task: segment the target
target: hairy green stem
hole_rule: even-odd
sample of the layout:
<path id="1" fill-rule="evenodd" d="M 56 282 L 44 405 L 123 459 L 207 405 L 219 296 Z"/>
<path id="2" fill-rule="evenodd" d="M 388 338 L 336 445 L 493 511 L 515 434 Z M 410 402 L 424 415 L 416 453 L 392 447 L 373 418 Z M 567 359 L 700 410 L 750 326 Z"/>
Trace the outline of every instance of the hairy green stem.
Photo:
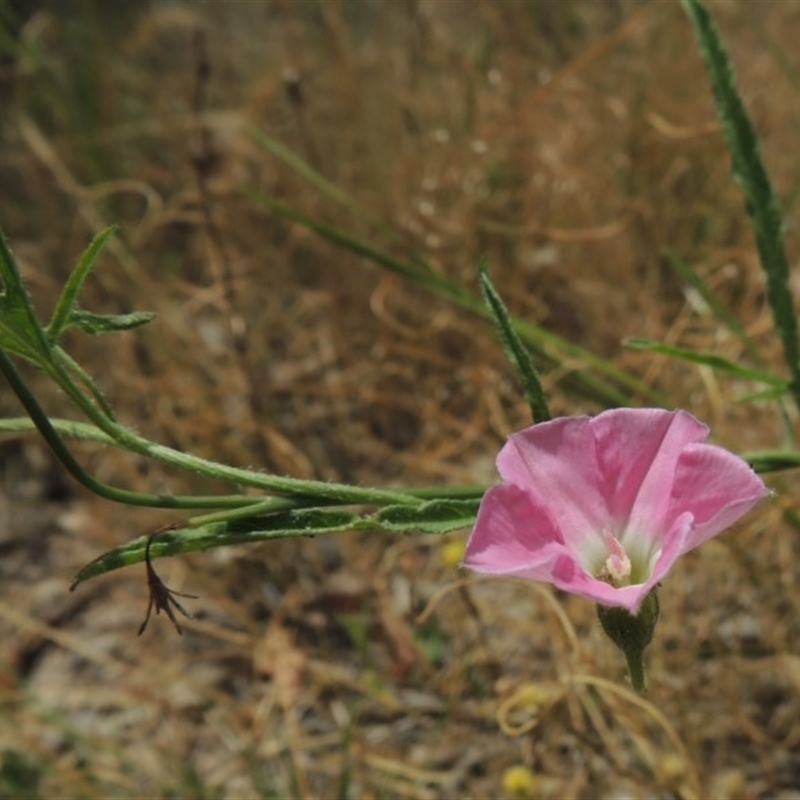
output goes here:
<path id="1" fill-rule="evenodd" d="M 53 352 L 54 358 L 43 367 L 94 424 L 100 433 L 115 443 L 131 451 L 210 478 L 220 479 L 269 492 L 302 498 L 305 504 L 321 502 L 343 504 L 415 504 L 430 497 L 459 498 L 480 496 L 486 487 L 470 487 L 431 489 L 387 490 L 269 475 L 229 466 L 181 452 L 141 437 L 108 417 L 74 382 L 68 369 L 58 361 L 58 352 Z M 236 495 L 215 497 L 158 495 L 136 492 L 108 485 L 88 474 L 78 463 L 4 351 L 0 350 L 0 369 L 30 416 L 33 423 L 72 476 L 88 489 L 108 499 L 127 504 L 171 508 L 242 508 L 263 502 L 263 498 Z M 82 427 L 77 430 L 86 435 L 89 429 Z"/>
<path id="2" fill-rule="evenodd" d="M 74 457 L 25 383 L 4 350 L 0 347 L 0 370 L 27 411 L 33 423 L 55 455 L 73 477 L 81 484 L 91 491 L 107 499 L 130 505 L 169 508 L 200 509 L 205 508 L 235 508 L 261 502 L 261 498 L 255 498 L 242 495 L 218 496 L 178 496 L 142 493 L 115 487 L 101 481 L 85 471 Z"/>
<path id="3" fill-rule="evenodd" d="M 401 492 L 360 487 L 264 474 L 215 462 L 192 455 L 152 442 L 109 418 L 83 393 L 58 359 L 54 358 L 47 366 L 50 375 L 95 425 L 117 441 L 128 450 L 201 475 L 279 494 L 322 498 L 340 503 L 418 503 L 415 498 Z"/>
<path id="4" fill-rule="evenodd" d="M 408 496 L 423 500 L 430 500 L 434 499 L 451 500 L 480 499 L 488 488 L 486 484 L 456 486 L 446 485 L 418 487 L 405 487 L 397 490 Z M 50 417 L 49 422 L 60 436 L 101 443 L 108 446 L 123 447 L 120 443 L 91 423 Z M 0 418 L 0 435 L 7 433 L 27 433 L 37 431 L 37 427 L 29 417 Z M 261 498 L 250 498 L 256 502 L 261 502 Z"/>

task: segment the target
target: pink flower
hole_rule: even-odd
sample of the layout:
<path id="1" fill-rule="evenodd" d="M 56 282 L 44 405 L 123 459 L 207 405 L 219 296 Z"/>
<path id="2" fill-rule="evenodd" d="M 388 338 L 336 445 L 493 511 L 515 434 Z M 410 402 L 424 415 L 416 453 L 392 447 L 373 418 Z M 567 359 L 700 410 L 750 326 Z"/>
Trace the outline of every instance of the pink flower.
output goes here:
<path id="1" fill-rule="evenodd" d="M 464 565 L 478 572 L 548 581 L 563 590 L 584 596 L 606 606 L 621 607 L 636 615 L 649 592 L 663 579 L 678 557 L 723 531 L 767 494 L 767 488 L 744 460 L 719 447 L 704 443 L 710 429 L 685 411 L 620 408 L 593 417 L 564 417 L 535 425 L 512 435 L 497 457 L 497 467 L 504 482 L 489 489 L 483 499 L 474 528 L 467 545 Z"/>

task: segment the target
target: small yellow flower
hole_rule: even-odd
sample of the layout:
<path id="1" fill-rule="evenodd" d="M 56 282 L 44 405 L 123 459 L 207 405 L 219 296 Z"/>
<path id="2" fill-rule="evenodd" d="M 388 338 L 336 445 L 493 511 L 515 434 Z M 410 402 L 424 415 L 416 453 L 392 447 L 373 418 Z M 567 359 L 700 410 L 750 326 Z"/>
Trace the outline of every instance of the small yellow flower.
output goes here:
<path id="1" fill-rule="evenodd" d="M 461 540 L 454 539 L 443 543 L 440 548 L 440 559 L 444 566 L 451 567 L 457 567 L 463 560 L 465 552 L 465 543 Z"/>
<path id="2" fill-rule="evenodd" d="M 524 707 L 528 710 L 537 710 L 546 704 L 552 701 L 555 693 L 552 686 L 545 684 L 528 682 L 519 686 L 513 697 L 515 705 Z"/>
<path id="3" fill-rule="evenodd" d="M 538 783 L 537 777 L 533 771 L 526 767 L 521 765 L 516 765 L 506 769 L 503 775 L 502 781 L 502 785 L 504 793 L 513 798 L 530 798 L 534 796 Z"/>

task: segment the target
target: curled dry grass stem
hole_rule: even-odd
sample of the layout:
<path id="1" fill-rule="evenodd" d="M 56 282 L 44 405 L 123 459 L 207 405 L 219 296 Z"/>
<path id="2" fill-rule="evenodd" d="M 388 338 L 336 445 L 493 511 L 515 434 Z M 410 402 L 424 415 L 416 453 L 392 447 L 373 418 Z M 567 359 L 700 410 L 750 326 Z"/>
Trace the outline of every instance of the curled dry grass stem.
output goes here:
<path id="1" fill-rule="evenodd" d="M 692 760 L 683 741 L 664 713 L 656 706 L 646 698 L 626 687 L 598 676 L 585 674 L 575 674 L 562 678 L 566 683 L 576 686 L 589 686 L 598 689 L 601 695 L 609 696 L 623 701 L 623 705 L 610 704 L 610 707 L 619 721 L 633 722 L 625 707 L 632 706 L 642 711 L 646 716 L 651 718 L 665 734 L 675 749 L 680 755 L 687 770 L 687 776 L 694 791 L 695 798 L 700 796 L 699 780 Z"/>
<path id="2" fill-rule="evenodd" d="M 641 732 L 632 739 L 634 746 L 642 750 L 643 762 L 657 769 L 659 761 L 667 756 L 661 751 L 655 752 L 648 742 L 652 740 L 641 729 L 641 717 L 631 713 L 631 707 L 645 714 L 666 736 L 680 759 L 685 780 L 681 787 L 681 796 L 701 797 L 698 775 L 685 745 L 665 715 L 651 702 L 625 687 L 597 676 L 583 673 L 563 673 L 558 680 L 522 684 L 499 705 L 496 715 L 498 724 L 505 735 L 512 737 L 529 735 L 543 724 L 546 718 L 563 702 L 577 702 L 604 744 L 604 750 L 624 772 L 624 758 L 619 745 L 617 730 Z"/>

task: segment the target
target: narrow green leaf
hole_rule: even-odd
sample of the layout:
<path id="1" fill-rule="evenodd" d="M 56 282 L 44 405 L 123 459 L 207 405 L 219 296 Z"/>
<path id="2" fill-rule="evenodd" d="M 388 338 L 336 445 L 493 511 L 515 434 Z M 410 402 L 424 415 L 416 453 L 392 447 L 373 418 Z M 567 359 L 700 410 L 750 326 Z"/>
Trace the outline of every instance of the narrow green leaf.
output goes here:
<path id="1" fill-rule="evenodd" d="M 401 260 L 372 245 L 297 210 L 268 195 L 257 193 L 249 193 L 253 200 L 286 218 L 296 221 L 330 241 L 368 259 L 384 268 L 444 297 L 473 310 L 483 310 L 480 301 L 460 285 L 416 264 L 412 264 Z"/>
<path id="2" fill-rule="evenodd" d="M 47 334 L 50 342 L 56 342 L 65 329 L 75 324 L 74 315 L 79 294 L 85 281 L 99 256 L 106 244 L 117 231 L 117 226 L 112 226 L 95 236 L 69 277 L 56 304 L 51 320 L 47 327 Z"/>
<path id="3" fill-rule="evenodd" d="M 407 531 L 413 529 L 429 533 L 441 534 L 456 530 L 473 526 L 479 505 L 479 500 L 460 501 L 446 500 L 433 500 L 417 506 L 403 506 L 399 505 L 387 506 L 369 518 L 369 522 L 386 531 Z"/>
<path id="4" fill-rule="evenodd" d="M 329 199 L 349 210 L 354 216 L 385 236 L 394 244 L 404 244 L 404 237 L 394 228 L 373 216 L 347 193 L 324 176 L 292 150 L 277 139 L 252 125 L 247 125 L 246 130 L 255 141 Z M 412 253 L 411 258 L 422 265 L 424 261 Z"/>
<path id="5" fill-rule="evenodd" d="M 523 393 L 530 407 L 534 423 L 550 420 L 551 416 L 542 384 L 529 353 L 515 329 L 510 315 L 499 294 L 492 283 L 486 265 L 482 263 L 479 276 L 480 284 L 485 301 L 498 330 L 500 341 L 507 356 L 516 370 L 523 388 Z"/>
<path id="6" fill-rule="evenodd" d="M 788 383 L 784 385 L 756 391 L 741 394 L 734 397 L 733 402 L 737 404 L 742 404 L 767 401 L 781 401 L 788 393 Z"/>
<path id="7" fill-rule="evenodd" d="M 28 315 L 18 309 L 5 307 L 0 296 L 0 348 L 13 352 L 40 366 L 46 357 L 37 347 L 35 343 L 35 336 L 32 329 L 28 324 Z"/>
<path id="8" fill-rule="evenodd" d="M 152 321 L 157 315 L 153 312 L 133 312 L 125 314 L 98 314 L 80 309 L 73 310 L 67 323 L 61 330 L 71 327 L 76 327 L 88 334 L 95 335 L 127 330 L 142 326 Z"/>
<path id="9" fill-rule="evenodd" d="M 800 408 L 800 346 L 798 342 L 798 324 L 790 290 L 788 262 L 783 242 L 782 218 L 778 202 L 760 156 L 758 140 L 743 103 L 736 89 L 731 65 L 709 13 L 699 0 L 682 0 L 684 8 L 694 28 L 700 50 L 710 77 L 717 110 L 732 157 L 734 174 L 744 193 L 746 206 L 754 232 L 761 263 L 766 276 L 767 296 L 784 351 L 784 358 L 791 376 L 791 387 L 796 403 Z"/>
<path id="10" fill-rule="evenodd" d="M 254 126 L 248 125 L 245 129 L 254 140 L 307 181 L 324 195 L 354 212 L 359 216 L 364 216 L 365 212 L 351 197 L 308 164 L 292 150 L 277 139 Z"/>
<path id="11" fill-rule="evenodd" d="M 800 467 L 800 452 L 793 450 L 763 450 L 759 451 L 754 451 L 741 454 L 741 457 L 751 465 L 755 471 L 761 474 L 770 472 L 783 471 Z"/>
<path id="12" fill-rule="evenodd" d="M 338 533 L 356 530 L 380 530 L 391 532 L 414 530 L 440 534 L 473 525 L 480 500 L 433 500 L 413 506 L 396 505 L 388 506 L 373 514 L 360 515 L 346 510 L 319 508 L 307 508 L 259 516 L 240 517 L 162 532 L 152 541 L 151 554 L 152 559 L 226 546 L 251 543 L 280 538 Z M 144 561 L 147 537 L 140 537 L 104 554 L 81 569 L 74 579 L 73 588 L 84 581 L 111 571 Z"/>
<path id="13" fill-rule="evenodd" d="M 623 344 L 634 349 L 645 350 L 665 354 L 682 360 L 706 365 L 718 370 L 723 371 L 741 378 L 766 383 L 771 386 L 785 389 L 788 385 L 787 380 L 766 371 L 750 368 L 716 355 L 683 347 L 669 345 L 645 338 L 632 337 L 624 340 Z"/>
<path id="14" fill-rule="evenodd" d="M 262 517 L 253 517 L 206 524 L 198 527 L 169 530 L 159 534 L 150 547 L 152 559 L 173 555 L 205 550 L 223 546 L 244 544 L 280 538 L 342 532 L 359 527 L 359 517 L 352 512 L 321 509 L 304 509 Z M 117 569 L 144 561 L 147 536 L 136 539 L 107 552 L 81 569 L 73 580 L 73 588 L 86 580 Z"/>
<path id="15" fill-rule="evenodd" d="M 0 231 L 0 279 L 4 288 L 0 295 L 0 346 L 24 357 L 41 366 L 47 359 L 49 348 L 48 342 L 23 283 L 18 267 L 2 231 Z"/>

